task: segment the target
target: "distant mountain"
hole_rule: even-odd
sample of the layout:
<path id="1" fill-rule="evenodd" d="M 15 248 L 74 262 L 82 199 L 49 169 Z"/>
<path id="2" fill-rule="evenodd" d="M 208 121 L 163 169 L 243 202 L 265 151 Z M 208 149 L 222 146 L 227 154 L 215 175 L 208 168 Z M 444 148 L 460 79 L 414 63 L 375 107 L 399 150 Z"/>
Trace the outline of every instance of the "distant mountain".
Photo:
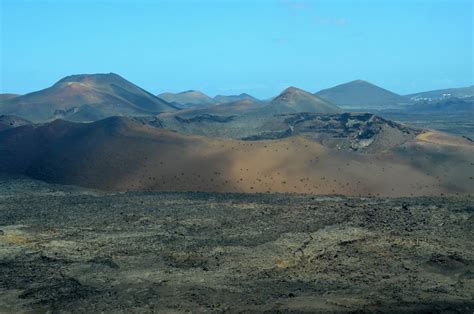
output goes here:
<path id="1" fill-rule="evenodd" d="M 219 137 L 245 138 L 271 130 L 275 127 L 279 130 L 283 127 L 285 132 L 289 125 L 281 119 L 273 119 L 277 115 L 296 113 L 335 114 L 341 112 L 340 108 L 310 93 L 294 87 L 290 87 L 285 90 L 279 95 L 273 99 L 270 103 L 248 99 L 206 107 L 185 109 L 176 112 L 160 114 L 157 118 L 160 120 L 160 126 L 183 133 Z"/>
<path id="2" fill-rule="evenodd" d="M 339 106 L 347 108 L 379 108 L 396 107 L 401 104 L 405 104 L 408 102 L 407 98 L 362 80 L 357 80 L 322 90 L 314 94 Z"/>
<path id="3" fill-rule="evenodd" d="M 237 101 L 228 103 L 218 104 L 210 106 L 189 108 L 174 112 L 170 113 L 164 113 L 159 116 L 175 117 L 178 116 L 188 118 L 201 115 L 217 115 L 221 116 L 240 115 L 244 115 L 251 114 L 257 109 L 264 107 L 266 104 L 259 101 L 247 100 Z"/>
<path id="4" fill-rule="evenodd" d="M 470 97 L 474 96 L 474 85 L 469 87 L 457 88 L 453 88 L 437 90 L 423 92 L 406 95 L 406 97 L 414 101 L 434 101 L 454 97 L 459 98 L 463 98 Z"/>
<path id="5" fill-rule="evenodd" d="M 0 94 L 0 101 L 9 99 L 14 98 L 19 96 L 21 95 L 9 93 L 3 93 L 5 94 Z"/>
<path id="6" fill-rule="evenodd" d="M 172 104 L 177 107 L 184 108 L 207 106 L 215 104 L 215 101 L 210 97 L 200 91 L 192 90 L 182 92 L 178 93 L 163 93 L 156 96 Z"/>
<path id="7" fill-rule="evenodd" d="M 341 112 L 340 108 L 330 102 L 303 90 L 294 87 L 290 87 L 286 89 L 278 96 L 273 99 L 268 106 L 265 106 L 266 111 L 271 111 L 274 113 L 294 113 L 298 112 L 321 113 L 336 113 Z"/>
<path id="8" fill-rule="evenodd" d="M 37 122 L 61 118 L 67 119 L 74 115 L 76 121 L 81 119 L 81 114 L 88 117 L 83 121 L 92 121 L 115 115 L 140 115 L 153 114 L 177 110 L 174 106 L 135 85 L 115 73 L 108 74 L 85 74 L 68 76 L 62 79 L 49 88 L 17 97 L 0 101 L 0 113 L 16 115 Z M 84 109 L 88 114 L 83 114 Z"/>
<path id="9" fill-rule="evenodd" d="M 407 107 L 407 110 L 413 112 L 422 112 L 445 113 L 449 114 L 460 113 L 464 113 L 469 114 L 474 117 L 474 96 L 470 97 L 461 98 L 453 97 L 442 99 L 435 101 L 426 101 L 418 100 L 414 105 Z"/>
<path id="10" fill-rule="evenodd" d="M 254 119 L 260 120 L 280 114 L 296 113 L 300 113 L 304 112 L 308 113 L 329 114 L 339 113 L 343 111 L 339 107 L 308 92 L 294 87 L 289 87 L 269 102 L 265 102 L 253 99 L 245 99 L 228 103 L 218 104 L 211 106 L 190 108 L 175 112 L 161 114 L 160 117 L 166 120 L 166 124 L 173 127 L 179 119 L 184 121 L 188 119 L 200 119 L 204 116 L 204 120 L 212 122 L 213 121 L 219 123 L 220 118 L 213 118 L 213 116 L 221 116 L 232 117 L 243 116 L 241 123 L 246 124 L 249 129 Z M 214 130 L 217 135 L 219 130 Z"/>
<path id="11" fill-rule="evenodd" d="M 243 93 L 239 95 L 227 95 L 229 96 L 222 95 L 218 95 L 214 97 L 214 101 L 217 103 L 221 104 L 235 102 L 246 100 L 255 101 L 259 101 L 258 99 L 248 94 L 244 93 Z"/>
<path id="12" fill-rule="evenodd" d="M 20 126 L 27 125 L 31 124 L 31 122 L 25 119 L 19 117 L 8 115 L 0 115 L 0 131 L 11 128 L 14 128 Z"/>

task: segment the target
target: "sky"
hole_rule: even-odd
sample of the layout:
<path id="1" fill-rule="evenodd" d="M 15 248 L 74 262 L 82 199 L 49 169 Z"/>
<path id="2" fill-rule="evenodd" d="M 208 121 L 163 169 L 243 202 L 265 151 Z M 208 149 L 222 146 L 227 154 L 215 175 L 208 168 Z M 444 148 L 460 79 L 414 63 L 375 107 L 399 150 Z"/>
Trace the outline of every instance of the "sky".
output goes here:
<path id="1" fill-rule="evenodd" d="M 202 0 L 198 1 L 90 0 L 0 0 L 1 35 L 0 42 L 0 92 L 24 94 L 50 86 L 64 76 L 85 73 L 116 73 L 154 94 L 195 89 L 211 95 L 249 93 L 261 98 L 272 97 L 288 86 L 295 86 L 312 92 L 357 79 L 363 79 L 398 93 L 403 94 L 435 89 L 473 85 L 474 60 L 473 51 L 473 0 L 414 0 L 330 1 L 252 0 L 230 1 Z"/>

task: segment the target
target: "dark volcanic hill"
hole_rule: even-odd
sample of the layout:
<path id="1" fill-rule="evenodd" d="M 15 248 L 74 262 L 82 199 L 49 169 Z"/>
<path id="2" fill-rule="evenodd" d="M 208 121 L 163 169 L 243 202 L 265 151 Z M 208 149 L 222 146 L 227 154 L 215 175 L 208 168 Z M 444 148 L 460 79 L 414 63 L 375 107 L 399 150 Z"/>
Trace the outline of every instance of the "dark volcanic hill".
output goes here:
<path id="1" fill-rule="evenodd" d="M 356 80 L 330 88 L 322 90 L 314 94 L 339 106 L 349 108 L 383 108 L 396 107 L 401 104 L 404 104 L 408 102 L 407 98 L 362 80 Z"/>
<path id="2" fill-rule="evenodd" d="M 0 101 L 0 113 L 15 115 L 37 122 L 50 120 L 58 117 L 78 121 L 93 121 L 115 115 L 138 115 L 153 114 L 176 110 L 175 107 L 135 85 L 116 74 L 86 74 L 69 76 L 62 79 L 49 88 L 14 98 Z"/>
<path id="3" fill-rule="evenodd" d="M 453 88 L 437 90 L 423 92 L 406 95 L 406 97 L 414 101 L 432 101 L 441 100 L 452 97 L 461 98 L 474 97 L 474 85 L 469 87 L 457 88 Z"/>
<path id="4" fill-rule="evenodd" d="M 247 141 L 211 138 L 179 134 L 168 130 L 149 126 L 141 122 L 122 117 L 114 117 L 92 123 L 75 123 L 58 120 L 38 126 L 28 125 L 0 131 L 0 173 L 21 174 L 51 182 L 76 185 L 106 190 L 248 192 L 289 192 L 327 194 L 400 196 L 405 195 L 431 195 L 443 193 L 472 193 L 472 170 L 474 145 L 469 141 L 433 132 L 427 132 L 407 138 L 386 151 L 366 154 L 325 146 L 302 134 L 271 140 Z M 300 129 L 308 131 L 315 116 L 302 123 Z M 349 115 L 344 121 L 352 125 Z M 340 123 L 334 118 L 331 123 Z"/>
<path id="5" fill-rule="evenodd" d="M 319 113 L 323 113 L 325 114 L 342 112 L 340 108 L 330 102 L 303 90 L 293 87 L 289 87 L 271 101 L 269 105 L 265 107 L 265 111 L 275 113 L 273 114 L 286 113 L 296 113 L 300 112 Z"/>
<path id="6" fill-rule="evenodd" d="M 248 94 L 244 93 L 243 93 L 239 95 L 218 95 L 214 97 L 214 101 L 219 104 L 222 104 L 234 102 L 247 100 L 252 101 L 259 101 L 258 99 Z"/>
<path id="7" fill-rule="evenodd" d="M 199 91 L 194 90 L 191 90 L 178 93 L 163 93 L 158 95 L 158 97 L 180 108 L 188 108 L 206 106 L 212 105 L 216 103 L 212 98 L 203 93 Z"/>

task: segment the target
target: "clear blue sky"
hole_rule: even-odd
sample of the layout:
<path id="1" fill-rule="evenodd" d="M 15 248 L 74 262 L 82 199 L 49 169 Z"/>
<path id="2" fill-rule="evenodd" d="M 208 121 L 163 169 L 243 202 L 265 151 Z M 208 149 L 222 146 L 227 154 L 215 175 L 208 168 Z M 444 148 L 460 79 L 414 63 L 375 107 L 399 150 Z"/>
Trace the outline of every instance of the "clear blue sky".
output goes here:
<path id="1" fill-rule="evenodd" d="M 402 94 L 425 90 L 473 85 L 473 0 L 450 0 L 308 1 L 302 0 L 250 1 L 149 1 L 101 0 L 89 1 L 1 0 L 1 70 L 0 92 L 26 93 L 47 87 L 66 75 L 84 73 L 115 72 L 155 94 L 165 91 L 200 90 L 211 95 L 247 92 L 260 97 L 270 97 L 290 85 L 313 91 L 360 78 Z"/>

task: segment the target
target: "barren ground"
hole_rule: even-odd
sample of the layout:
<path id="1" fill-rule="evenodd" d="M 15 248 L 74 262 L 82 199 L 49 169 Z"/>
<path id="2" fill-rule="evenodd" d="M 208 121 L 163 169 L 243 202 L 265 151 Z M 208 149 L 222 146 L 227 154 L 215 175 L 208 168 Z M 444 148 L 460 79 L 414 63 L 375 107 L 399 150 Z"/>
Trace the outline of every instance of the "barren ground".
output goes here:
<path id="1" fill-rule="evenodd" d="M 174 312 L 219 312 L 223 311 L 242 312 L 357 312 L 361 311 L 473 313 L 474 308 L 474 206 L 472 197 L 416 198 L 357 198 L 278 194 L 139 193 L 107 193 L 46 184 L 23 178 L 1 178 L 0 186 L 0 312 L 109 312 L 120 313 L 161 311 Z"/>

